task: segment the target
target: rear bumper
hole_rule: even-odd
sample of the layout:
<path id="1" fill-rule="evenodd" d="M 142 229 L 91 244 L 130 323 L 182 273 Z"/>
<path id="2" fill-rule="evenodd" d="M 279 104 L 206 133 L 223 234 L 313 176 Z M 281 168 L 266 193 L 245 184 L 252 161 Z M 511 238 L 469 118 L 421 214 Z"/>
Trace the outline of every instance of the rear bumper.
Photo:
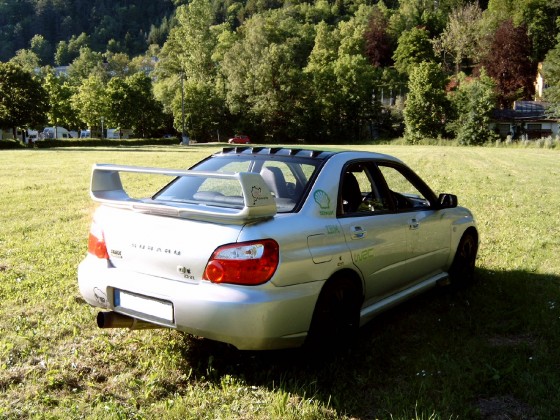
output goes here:
<path id="1" fill-rule="evenodd" d="M 203 337 L 232 344 L 239 349 L 263 350 L 296 347 L 302 344 L 306 337 L 317 298 L 324 282 L 314 282 L 284 287 L 276 287 L 271 282 L 260 286 L 240 286 L 221 284 L 215 284 L 205 281 L 191 283 L 156 277 L 109 267 L 106 261 L 88 255 L 78 267 L 78 281 L 81 294 L 90 305 L 127 314 L 127 310 L 115 304 L 115 290 L 129 292 L 147 299 L 155 299 L 159 302 L 172 305 L 172 319 L 168 321 L 155 319 L 149 315 L 136 311 L 132 315 L 140 319 Z"/>

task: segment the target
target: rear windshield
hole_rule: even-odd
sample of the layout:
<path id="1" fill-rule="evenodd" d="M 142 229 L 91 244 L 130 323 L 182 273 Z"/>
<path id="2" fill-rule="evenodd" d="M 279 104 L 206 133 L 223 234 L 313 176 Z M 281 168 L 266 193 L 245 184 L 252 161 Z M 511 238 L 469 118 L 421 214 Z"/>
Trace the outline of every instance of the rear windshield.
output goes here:
<path id="1" fill-rule="evenodd" d="M 215 156 L 201 162 L 190 170 L 197 171 L 212 171 L 224 173 L 252 172 L 260 173 L 266 183 L 274 195 L 278 212 L 292 212 L 301 200 L 310 180 L 314 177 L 319 163 L 317 160 L 302 158 L 285 158 L 274 156 L 236 156 Z M 237 180 L 196 177 L 179 177 L 165 187 L 152 198 L 157 201 L 193 203 L 236 208 L 243 208 L 243 200 L 241 187 Z"/>

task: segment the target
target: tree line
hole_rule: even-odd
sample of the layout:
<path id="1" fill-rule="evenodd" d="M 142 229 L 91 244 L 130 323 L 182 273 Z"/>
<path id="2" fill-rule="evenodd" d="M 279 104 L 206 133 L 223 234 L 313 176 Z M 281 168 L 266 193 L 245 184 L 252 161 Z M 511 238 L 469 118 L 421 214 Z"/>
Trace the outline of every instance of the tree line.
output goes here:
<path id="1" fill-rule="evenodd" d="M 98 128 L 102 119 L 110 126 L 134 129 L 138 136 L 149 136 L 175 128 L 202 142 L 238 131 L 251 135 L 257 141 L 278 141 L 343 142 L 404 135 L 412 143 L 424 138 L 458 138 L 464 144 L 481 144 L 494 138 L 488 126 L 493 108 L 510 108 L 515 100 L 533 99 L 537 66 L 540 61 L 548 83 L 547 98 L 553 105 L 560 102 L 559 79 L 558 15 L 560 0 L 489 0 L 486 4 L 461 0 L 408 0 L 380 2 L 363 0 L 318 0 L 313 2 L 268 0 L 175 2 L 173 14 L 165 18 L 159 32 L 153 28 L 153 42 L 140 54 L 133 55 L 123 50 L 121 41 L 109 40 L 104 51 L 96 50 L 96 37 L 85 32 L 61 42 L 51 61 L 70 63 L 65 74 L 47 65 L 39 53 L 40 35 L 0 66 L 0 127 L 28 127 L 42 124 Z M 16 92 L 14 79 L 7 84 L 8 75 L 28 84 Z"/>

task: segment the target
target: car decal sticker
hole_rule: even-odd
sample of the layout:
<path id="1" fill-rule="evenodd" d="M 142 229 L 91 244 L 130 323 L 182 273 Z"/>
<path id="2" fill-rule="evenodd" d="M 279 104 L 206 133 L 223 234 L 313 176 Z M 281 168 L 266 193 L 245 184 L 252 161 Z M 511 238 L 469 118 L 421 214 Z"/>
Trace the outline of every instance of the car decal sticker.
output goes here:
<path id="1" fill-rule="evenodd" d="M 93 290 L 94 296 L 96 301 L 101 305 L 105 307 L 108 307 L 108 303 L 106 294 L 100 289 L 96 287 Z"/>
<path id="2" fill-rule="evenodd" d="M 339 226 L 337 225 L 326 225 L 327 234 L 339 234 L 340 232 Z"/>
<path id="3" fill-rule="evenodd" d="M 330 216 L 334 214 L 334 211 L 330 207 L 331 200 L 328 194 L 324 190 L 319 189 L 314 192 L 313 196 L 315 201 L 319 206 L 320 209 L 319 214 L 323 216 Z"/>
<path id="4" fill-rule="evenodd" d="M 369 248 L 363 250 L 359 252 L 353 253 L 353 258 L 355 262 L 365 261 L 374 257 L 374 248 Z"/>

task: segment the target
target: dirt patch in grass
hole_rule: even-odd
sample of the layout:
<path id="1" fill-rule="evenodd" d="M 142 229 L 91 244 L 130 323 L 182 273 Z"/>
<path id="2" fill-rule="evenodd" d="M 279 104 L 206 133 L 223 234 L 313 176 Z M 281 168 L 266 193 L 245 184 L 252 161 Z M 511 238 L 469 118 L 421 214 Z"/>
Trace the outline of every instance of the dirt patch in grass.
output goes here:
<path id="1" fill-rule="evenodd" d="M 489 344 L 493 347 L 516 347 L 522 345 L 526 345 L 531 346 L 535 344 L 535 338 L 528 334 L 524 334 L 522 335 L 498 336 L 493 336 L 488 338 Z"/>
<path id="2" fill-rule="evenodd" d="M 489 420 L 537 420 L 538 418 L 531 407 L 524 403 L 515 399 L 511 396 L 502 396 L 500 397 L 494 397 L 486 399 L 481 399 L 477 401 L 476 405 L 480 413 L 482 419 Z"/>

